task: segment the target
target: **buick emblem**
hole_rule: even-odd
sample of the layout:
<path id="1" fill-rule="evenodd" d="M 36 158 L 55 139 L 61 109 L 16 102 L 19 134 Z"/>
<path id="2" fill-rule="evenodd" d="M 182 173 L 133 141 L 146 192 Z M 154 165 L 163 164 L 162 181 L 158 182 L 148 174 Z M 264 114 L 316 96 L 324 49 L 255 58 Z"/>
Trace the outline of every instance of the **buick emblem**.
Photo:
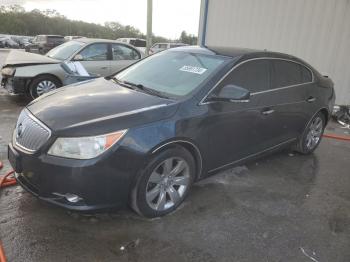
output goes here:
<path id="1" fill-rule="evenodd" d="M 20 123 L 17 128 L 17 132 L 16 136 L 17 138 L 21 138 L 25 129 L 25 125 L 24 127 L 23 123 Z"/>

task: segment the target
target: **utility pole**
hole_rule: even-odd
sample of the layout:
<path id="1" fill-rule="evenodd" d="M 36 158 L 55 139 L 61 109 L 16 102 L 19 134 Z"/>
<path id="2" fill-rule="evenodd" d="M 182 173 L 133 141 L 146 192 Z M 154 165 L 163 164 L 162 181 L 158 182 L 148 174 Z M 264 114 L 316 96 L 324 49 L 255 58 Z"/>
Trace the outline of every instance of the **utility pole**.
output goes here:
<path id="1" fill-rule="evenodd" d="M 152 5 L 153 0 L 147 0 L 147 39 L 146 54 L 149 55 L 149 51 L 152 45 Z"/>

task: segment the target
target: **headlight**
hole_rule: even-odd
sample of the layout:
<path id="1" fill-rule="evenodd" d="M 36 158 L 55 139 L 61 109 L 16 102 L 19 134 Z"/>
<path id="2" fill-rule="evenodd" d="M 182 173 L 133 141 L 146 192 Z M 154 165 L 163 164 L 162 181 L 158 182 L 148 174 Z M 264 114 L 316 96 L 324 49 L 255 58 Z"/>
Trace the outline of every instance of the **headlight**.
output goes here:
<path id="1" fill-rule="evenodd" d="M 77 159 L 90 159 L 96 157 L 106 151 L 122 138 L 127 131 L 128 130 L 122 130 L 117 132 L 109 134 L 97 136 L 87 137 L 61 137 L 56 139 L 56 140 L 47 153 L 50 155 L 63 157 Z"/>
<path id="2" fill-rule="evenodd" d="M 1 69 L 1 71 L 2 75 L 9 76 L 13 76 L 15 73 L 16 69 L 11 67 L 5 67 Z"/>

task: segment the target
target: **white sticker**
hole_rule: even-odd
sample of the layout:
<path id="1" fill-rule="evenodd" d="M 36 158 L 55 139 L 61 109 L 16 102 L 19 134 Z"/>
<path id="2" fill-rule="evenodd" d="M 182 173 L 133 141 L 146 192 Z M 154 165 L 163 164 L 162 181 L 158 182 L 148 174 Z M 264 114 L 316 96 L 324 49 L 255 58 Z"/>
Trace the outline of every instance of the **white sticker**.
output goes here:
<path id="1" fill-rule="evenodd" d="M 201 74 L 200 75 L 204 73 L 207 69 L 205 68 L 198 67 L 186 65 L 182 67 L 178 70 L 183 71 L 197 74 Z"/>

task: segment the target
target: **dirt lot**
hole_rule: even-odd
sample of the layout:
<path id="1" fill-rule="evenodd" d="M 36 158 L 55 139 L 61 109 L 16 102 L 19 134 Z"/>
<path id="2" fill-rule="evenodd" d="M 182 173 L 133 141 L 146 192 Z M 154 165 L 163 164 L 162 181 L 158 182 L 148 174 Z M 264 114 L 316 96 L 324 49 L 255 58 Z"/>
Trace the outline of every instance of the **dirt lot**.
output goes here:
<path id="1" fill-rule="evenodd" d="M 108 214 L 84 215 L 70 212 L 41 202 L 18 186 L 2 190 L 0 198 L 0 236 L 9 261 L 190 261 L 345 261 L 350 261 L 350 143 L 324 138 L 319 148 L 310 156 L 294 155 L 287 151 L 281 152 L 252 163 L 222 172 L 196 184 L 188 198 L 178 211 L 166 217 L 151 220 L 140 218 L 128 209 Z M 0 176 L 10 169 L 6 157 L 6 151 L 17 116 L 27 101 L 20 97 L 10 96 L 1 89 L 0 94 L 0 158 L 5 164 L 5 169 L 0 172 Z M 327 129 L 332 129 L 333 124 Z"/>

